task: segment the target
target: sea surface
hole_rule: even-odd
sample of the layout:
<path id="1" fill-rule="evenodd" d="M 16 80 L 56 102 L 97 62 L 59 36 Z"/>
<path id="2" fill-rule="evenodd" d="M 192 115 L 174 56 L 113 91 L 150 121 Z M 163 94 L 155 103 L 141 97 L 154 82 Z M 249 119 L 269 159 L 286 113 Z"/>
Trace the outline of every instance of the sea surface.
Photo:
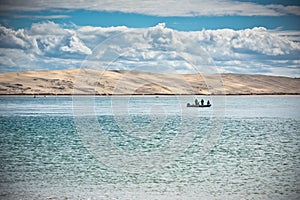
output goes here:
<path id="1" fill-rule="evenodd" d="M 112 97 L 76 96 L 36 96 L 0 96 L 0 199 L 296 199 L 300 199 L 300 96 L 116 96 Z M 187 108 L 185 103 L 193 103 L 195 98 L 209 100 L 213 105 L 209 108 Z"/>

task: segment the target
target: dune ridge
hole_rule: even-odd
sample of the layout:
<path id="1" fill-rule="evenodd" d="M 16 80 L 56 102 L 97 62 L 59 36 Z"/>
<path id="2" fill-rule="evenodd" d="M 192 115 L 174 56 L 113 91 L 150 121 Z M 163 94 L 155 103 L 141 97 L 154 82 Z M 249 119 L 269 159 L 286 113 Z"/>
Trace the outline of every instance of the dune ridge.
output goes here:
<path id="1" fill-rule="evenodd" d="M 124 95 L 128 94 L 137 95 L 170 95 L 179 94 L 186 95 L 190 94 L 207 95 L 263 95 L 279 95 L 281 94 L 300 95 L 300 78 L 293 78 L 278 76 L 258 75 L 236 74 L 162 74 L 138 71 L 114 70 L 104 71 L 100 70 L 82 69 L 77 69 L 57 70 L 52 70 L 30 71 L 4 73 L 0 74 L 0 95 L 71 95 L 75 94 L 82 95 L 89 95 L 93 94 L 100 95 Z"/>

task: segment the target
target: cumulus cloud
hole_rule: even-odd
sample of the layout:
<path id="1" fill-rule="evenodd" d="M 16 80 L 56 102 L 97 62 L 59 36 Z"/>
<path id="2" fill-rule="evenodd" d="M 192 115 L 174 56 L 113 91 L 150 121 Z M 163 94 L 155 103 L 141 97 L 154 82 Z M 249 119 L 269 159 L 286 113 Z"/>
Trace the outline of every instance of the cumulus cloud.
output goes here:
<path id="1" fill-rule="evenodd" d="M 63 51 L 73 53 L 77 53 L 87 55 L 91 54 L 93 52 L 87 47 L 86 47 L 76 35 L 74 35 L 69 38 L 68 37 L 67 45 L 61 47 L 60 50 Z"/>
<path id="2" fill-rule="evenodd" d="M 164 22 L 149 28 L 108 27 L 110 28 L 84 26 L 80 27 L 66 28 L 52 22 L 34 24 L 28 29 L 22 29 L 14 30 L 6 27 L 0 26 L 0 64 L 2 72 L 33 69 L 59 69 L 79 67 L 83 66 L 101 69 L 132 69 L 169 73 L 215 73 L 210 66 L 216 65 L 215 69 L 221 72 L 248 73 L 258 73 L 296 76 L 300 76 L 299 56 L 300 50 L 299 39 L 300 32 L 292 31 L 268 30 L 262 27 L 242 30 L 223 29 L 217 30 L 206 30 L 190 32 L 182 32 L 165 27 Z M 197 72 L 194 65 L 199 67 Z"/>
<path id="3" fill-rule="evenodd" d="M 19 48 L 24 49 L 28 48 L 30 45 L 30 41 L 29 43 L 28 38 L 25 34 L 23 29 L 20 29 L 16 31 L 7 28 L 2 26 L 1 28 L 0 26 L 0 43 L 2 48 L 6 48 L 19 49 Z"/>
<path id="4" fill-rule="evenodd" d="M 26 0 L 28 1 L 18 0 L 11 1 L 9 0 L 3 0 L 0 4 L 0 10 L 4 11 L 11 10 L 30 11 L 56 9 L 80 9 L 104 11 L 117 11 L 129 13 L 136 13 L 159 16 L 212 16 L 229 15 L 252 16 L 276 16 L 289 14 L 300 15 L 299 6 L 268 5 L 264 5 L 256 3 L 242 1 L 242 2 L 230 0 L 183 0 L 179 1 L 175 0 L 166 0 L 162 1 L 158 0 L 140 0 L 137 4 L 136 0 L 88 0 L 84 1 L 80 0 L 73 0 L 71 4 L 69 1 L 51 0 L 53 1 Z"/>
<path id="5" fill-rule="evenodd" d="M 47 35 L 64 35 L 69 31 L 64 29 L 60 26 L 60 25 L 50 21 L 46 23 L 34 23 L 32 24 L 30 29 L 29 32 L 30 35 L 42 35 L 40 36 Z"/>

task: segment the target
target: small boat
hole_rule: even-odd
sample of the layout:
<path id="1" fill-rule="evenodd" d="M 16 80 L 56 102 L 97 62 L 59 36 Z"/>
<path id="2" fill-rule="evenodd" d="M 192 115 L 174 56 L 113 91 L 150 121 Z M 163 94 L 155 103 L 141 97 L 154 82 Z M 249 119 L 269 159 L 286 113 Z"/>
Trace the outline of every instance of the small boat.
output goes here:
<path id="1" fill-rule="evenodd" d="M 194 104 L 187 103 L 187 107 L 211 107 L 211 104 L 202 105 L 200 104 L 196 104 L 198 105 Z"/>

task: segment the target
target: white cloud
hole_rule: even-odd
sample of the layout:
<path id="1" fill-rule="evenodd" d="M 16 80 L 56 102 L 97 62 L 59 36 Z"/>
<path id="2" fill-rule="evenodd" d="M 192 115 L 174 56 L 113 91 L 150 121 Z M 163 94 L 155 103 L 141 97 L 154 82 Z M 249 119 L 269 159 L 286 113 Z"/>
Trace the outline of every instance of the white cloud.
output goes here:
<path id="1" fill-rule="evenodd" d="M 207 15 L 212 16 L 229 15 L 252 16 L 276 16 L 289 14 L 300 15 L 299 6 L 268 5 L 263 5 L 251 2 L 242 2 L 230 0 L 179 0 L 181 1 L 173 0 L 139 0 L 138 2 L 135 0 L 88 0 L 84 1 L 80 0 L 73 0 L 73 2 L 56 0 L 49 1 L 29 0 L 26 1 L 22 0 L 13 0 L 15 1 L 5 0 L 0 2 L 0 10 L 4 11 L 11 10 L 16 11 L 14 10 L 29 11 L 56 9 L 60 8 L 67 9 L 80 9 L 104 11 L 117 11 L 129 13 L 136 13 L 160 16 L 202 16 Z"/>
<path id="2" fill-rule="evenodd" d="M 164 23 L 148 28 L 111 27 L 107 28 L 86 26 L 82 27 L 65 28 L 52 22 L 34 24 L 28 29 L 13 30 L 5 27 L 0 27 L 0 61 L 1 71 L 11 71 L 31 69 L 60 69 L 77 67 L 81 65 L 104 69 L 108 67 L 116 69 L 134 69 L 168 73 L 173 72 L 195 73 L 199 71 L 195 70 L 193 64 L 198 66 L 201 73 L 216 73 L 207 66 L 211 66 L 213 59 L 217 68 L 221 72 L 257 73 L 272 74 L 280 73 L 300 76 L 299 54 L 300 50 L 299 40 L 294 40 L 300 36 L 300 31 L 292 31 L 268 30 L 261 27 L 236 31 L 231 29 L 207 30 L 188 32 L 181 32 L 165 27 Z"/>
<path id="3" fill-rule="evenodd" d="M 288 40 L 293 41 L 297 43 L 299 43 L 300 41 L 300 36 L 299 31 L 282 30 L 281 30 L 272 30 L 271 32 L 275 33 L 274 34 L 279 36 L 280 37 L 286 38 Z"/>
<path id="4" fill-rule="evenodd" d="M 82 41 L 76 36 L 74 35 L 70 37 L 67 45 L 60 47 L 60 50 L 63 51 L 73 53 L 78 53 L 88 55 L 92 53 L 92 51 L 82 43 Z"/>
<path id="5" fill-rule="evenodd" d="M 287 6 L 272 4 L 271 5 L 267 5 L 267 7 L 271 9 L 279 12 L 282 13 L 297 15 L 300 15 L 300 6 Z"/>
<path id="6" fill-rule="evenodd" d="M 14 48 L 18 49 L 19 48 L 24 49 L 29 47 L 30 45 L 27 37 L 25 34 L 23 29 L 20 29 L 16 31 L 7 28 L 2 26 L 1 28 L 0 26 L 0 41 L 1 47 L 8 48 Z"/>
<path id="7" fill-rule="evenodd" d="M 30 29 L 29 32 L 30 35 L 43 35 L 41 36 L 48 35 L 64 35 L 69 31 L 64 29 L 60 26 L 60 25 L 50 21 L 46 23 L 34 23 L 32 24 Z"/>
<path id="8" fill-rule="evenodd" d="M 13 18 L 19 18 L 34 19 L 49 19 L 47 20 L 54 19 L 61 19 L 70 18 L 70 16 L 66 15 L 13 15 Z"/>

